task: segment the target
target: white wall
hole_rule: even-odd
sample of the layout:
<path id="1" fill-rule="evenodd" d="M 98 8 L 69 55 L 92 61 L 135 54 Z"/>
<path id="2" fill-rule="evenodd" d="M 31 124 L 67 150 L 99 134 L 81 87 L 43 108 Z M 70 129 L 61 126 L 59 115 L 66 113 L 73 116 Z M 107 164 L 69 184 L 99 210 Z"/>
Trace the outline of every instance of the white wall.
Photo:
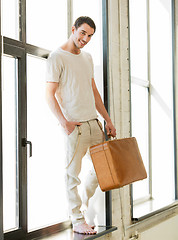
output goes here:
<path id="1" fill-rule="evenodd" d="M 168 220 L 163 222 L 140 234 L 140 240 L 177 240 L 178 238 L 178 216 L 175 216 Z"/>

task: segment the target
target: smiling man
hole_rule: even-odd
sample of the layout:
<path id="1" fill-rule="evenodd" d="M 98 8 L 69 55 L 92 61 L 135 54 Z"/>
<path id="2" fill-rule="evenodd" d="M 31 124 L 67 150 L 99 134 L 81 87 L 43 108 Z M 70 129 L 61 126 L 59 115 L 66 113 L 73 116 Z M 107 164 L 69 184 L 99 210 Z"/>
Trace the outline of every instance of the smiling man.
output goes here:
<path id="1" fill-rule="evenodd" d="M 107 133 L 114 137 L 116 136 L 116 131 L 106 110 L 96 86 L 94 79 L 94 70 L 92 58 L 90 54 L 83 51 L 82 49 L 91 39 L 96 29 L 95 24 L 91 18 L 87 17 L 79 17 L 72 27 L 72 32 L 68 41 L 55 51 L 51 53 L 47 61 L 46 82 L 46 96 L 49 107 L 55 115 L 64 130 L 66 137 L 66 186 L 69 209 L 69 213 L 73 226 L 73 231 L 83 234 L 96 234 L 96 231 L 86 223 L 83 215 L 80 209 L 82 204 L 88 205 L 89 199 L 93 196 L 98 185 L 98 183 L 93 166 L 86 175 L 86 180 L 82 200 L 78 193 L 77 187 L 80 183 L 80 180 L 78 176 L 81 170 L 82 159 L 87 152 L 90 146 L 103 142 L 103 134 L 100 123 L 97 118 L 97 111 L 99 112 L 106 122 L 105 126 Z"/>

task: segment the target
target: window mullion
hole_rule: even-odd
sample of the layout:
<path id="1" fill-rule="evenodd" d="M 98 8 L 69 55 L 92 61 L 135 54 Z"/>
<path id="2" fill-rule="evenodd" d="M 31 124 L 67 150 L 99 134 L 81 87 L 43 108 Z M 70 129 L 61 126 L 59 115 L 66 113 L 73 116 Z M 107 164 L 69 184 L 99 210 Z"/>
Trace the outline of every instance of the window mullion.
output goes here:
<path id="1" fill-rule="evenodd" d="M 3 182 L 2 184 L 3 180 L 2 159 L 2 100 L 1 83 L 0 85 L 0 134 L 1 132 L 0 139 L 0 214 L 1 212 L 0 217 L 0 239 L 4 240 L 3 233 Z M 2 38 L 1 36 L 0 47 L 0 53 L 2 56 Z M 1 75 L 1 67 L 0 70 L 0 84 L 2 80 Z M 0 59 L 0 67 L 1 65 L 1 57 Z M 0 27 L 1 28 L 1 24 L 0 23 Z M 0 28 L 0 32 L 1 32 L 1 30 Z M 1 5 L 1 0 L 0 3 Z"/>
<path id="2" fill-rule="evenodd" d="M 71 30 L 73 23 L 73 0 L 67 0 L 67 16 L 68 26 L 67 24 L 68 29 L 67 34 L 68 32 L 68 38 L 69 38 L 71 34 Z"/>
<path id="3" fill-rule="evenodd" d="M 148 91 L 148 133 L 149 131 L 148 138 L 148 147 L 149 151 L 148 155 L 149 163 L 149 192 L 151 200 L 152 198 L 152 138 L 151 121 L 151 77 L 150 60 L 150 9 L 149 0 L 147 0 L 147 46 L 148 66 L 147 64 L 148 72 L 148 80 L 149 84 Z"/>
<path id="4" fill-rule="evenodd" d="M 26 43 L 26 0 L 19 0 L 19 40 L 23 42 L 24 43 Z"/>
<path id="5" fill-rule="evenodd" d="M 175 25 L 177 16 L 176 15 L 176 5 L 175 1 L 172 1 L 172 60 L 173 64 L 172 68 L 173 76 L 173 118 L 174 136 L 174 164 L 175 168 L 174 172 L 175 184 L 175 198 L 177 201 L 178 197 L 178 170 L 177 145 L 177 137 L 176 135 L 177 131 L 176 112 L 176 90 L 177 92 L 176 85 L 176 47 L 176 38 L 177 38 L 176 34 L 177 34 Z"/>
<path id="6" fill-rule="evenodd" d="M 2 58 L 0 56 L 0 134 L 1 132 L 0 137 L 0 214 L 0 239 L 4 240 L 3 233 L 3 181 L 2 158 L 2 93 L 1 88 L 2 84 L 1 83 L 2 79 L 1 72 L 1 60 Z M 2 36 L 0 36 L 0 53 L 2 57 Z M 1 27 L 2 15 L 1 13 L 0 22 L 0 35 L 1 33 Z M 1 11 L 2 4 L 1 0 L 0 1 L 0 13 Z"/>

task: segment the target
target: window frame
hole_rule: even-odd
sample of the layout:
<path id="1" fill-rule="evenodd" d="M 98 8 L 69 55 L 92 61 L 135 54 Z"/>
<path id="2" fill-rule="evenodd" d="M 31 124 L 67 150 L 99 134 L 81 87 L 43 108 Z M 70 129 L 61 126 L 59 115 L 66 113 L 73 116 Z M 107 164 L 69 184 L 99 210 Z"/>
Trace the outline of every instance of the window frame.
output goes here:
<path id="1" fill-rule="evenodd" d="M 172 57 L 173 67 L 172 71 L 173 75 L 173 112 L 173 119 L 174 137 L 174 160 L 175 168 L 174 172 L 175 176 L 175 199 L 178 200 L 178 161 L 177 144 L 177 139 L 176 135 L 177 131 L 176 114 L 177 113 L 176 106 L 176 73 L 175 75 L 176 69 L 176 33 L 175 14 L 176 16 L 175 10 L 175 2 L 176 1 L 172 0 Z"/>
<path id="2" fill-rule="evenodd" d="M 2 78 L 1 69 L 2 49 L 2 44 L 1 27 L 1 16 L 0 19 L 0 55 L 1 53 L 0 58 L 0 214 L 0 239 L 4 240 L 3 227 L 3 183 L 2 178 L 3 180 L 3 175 L 2 154 L 2 89 L 1 80 Z M 1 0 L 0 1 L 0 13 L 1 11 Z"/>
<path id="3" fill-rule="evenodd" d="M 176 82 L 175 76 L 176 52 L 175 54 L 176 44 L 175 39 L 176 35 L 175 33 L 176 29 L 175 24 L 175 1 L 171 0 L 172 23 L 172 79 L 173 93 L 172 97 L 173 101 L 173 141 L 174 147 L 173 145 L 174 161 L 174 175 L 175 181 L 174 179 L 175 187 L 175 198 L 173 203 L 138 218 L 134 218 L 133 213 L 134 204 L 133 197 L 133 188 L 131 184 L 131 215 L 132 221 L 133 223 L 139 221 L 146 219 L 152 216 L 167 210 L 173 208 L 178 205 L 178 162 L 177 147 L 176 130 L 177 126 L 176 119 L 176 95 L 175 80 Z M 152 138 L 151 129 L 151 102 L 150 81 L 150 26 L 149 11 L 150 7 L 149 6 L 149 0 L 146 1 L 147 5 L 147 42 L 148 40 L 147 46 L 148 58 L 147 56 L 148 63 L 147 68 L 148 66 L 148 81 L 140 80 L 142 81 L 136 80 L 138 79 L 132 80 L 130 74 L 130 89 L 131 87 L 131 83 L 135 82 L 138 86 L 147 88 L 148 92 L 148 135 L 149 133 L 148 140 L 148 147 L 149 151 L 148 155 L 149 159 L 149 198 L 142 199 L 143 201 L 147 201 L 152 199 L 152 168 L 151 147 Z M 131 113 L 130 111 L 130 118 L 132 121 Z M 130 105 L 130 110 L 131 108 L 131 103 Z M 132 128 L 132 123 L 131 125 L 131 130 Z M 131 97 L 131 92 L 130 95 Z"/>
<path id="4" fill-rule="evenodd" d="M 21 162 L 19 172 L 19 201 L 22 205 L 22 209 L 19 213 L 19 229 L 15 230 L 11 232 L 3 233 L 3 191 L 2 184 L 3 186 L 2 167 L 2 151 L 0 155 L 0 213 L 0 238 L 2 239 L 13 240 L 23 238 L 30 239 L 43 236 L 63 230 L 67 229 L 71 226 L 71 222 L 67 221 L 50 226 L 28 233 L 27 228 L 27 168 L 27 156 L 24 161 L 21 155 L 26 156 L 26 148 L 19 147 L 19 155 L 19 161 Z M 49 50 L 32 45 L 26 42 L 26 0 L 19 0 L 19 40 L 12 39 L 1 35 L 1 44 L 0 49 L 2 58 L 2 51 L 4 49 L 4 54 L 11 55 L 19 59 L 19 66 L 18 70 L 22 73 L 19 76 L 19 93 L 21 88 L 26 89 L 26 81 L 27 77 L 26 74 L 27 54 L 43 58 L 47 58 L 51 50 Z M 103 65 L 104 99 L 104 104 L 109 112 L 109 105 L 108 98 L 109 91 L 108 87 L 109 83 L 108 72 L 109 61 L 108 42 L 108 0 L 102 0 L 102 4 L 103 42 Z M 19 135 L 20 133 L 19 139 L 27 137 L 27 128 L 26 124 L 27 118 L 26 107 L 26 90 L 18 96 L 20 105 L 18 109 L 18 122 L 20 130 Z M 112 198 L 111 191 L 105 193 L 106 211 L 106 226 L 112 226 Z M 67 0 L 67 5 L 68 33 L 68 37 L 70 36 L 72 23 L 72 12 L 73 0 Z M 0 130 L 1 134 L 0 143 L 0 150 L 2 150 L 2 100 L 1 89 L 0 85 Z M 2 65 L 0 71 L 0 81 L 2 81 L 1 71 Z M 2 1 L 0 0 L 0 8 L 2 5 Z M 19 141 L 19 145 L 23 144 Z M 2 41 L 3 43 L 3 49 L 2 48 Z M 0 20 L 1 21 L 1 15 Z"/>

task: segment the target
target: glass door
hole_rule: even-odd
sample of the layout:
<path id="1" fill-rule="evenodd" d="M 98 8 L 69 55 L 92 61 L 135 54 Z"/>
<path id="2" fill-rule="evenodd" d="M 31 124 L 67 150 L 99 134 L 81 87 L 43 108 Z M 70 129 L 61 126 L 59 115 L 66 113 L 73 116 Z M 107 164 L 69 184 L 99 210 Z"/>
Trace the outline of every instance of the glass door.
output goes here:
<path id="1" fill-rule="evenodd" d="M 35 57 L 29 54 L 27 57 L 27 139 L 32 143 L 32 155 L 30 158 L 30 151 L 27 155 L 28 167 L 28 179 L 27 183 L 28 193 L 28 231 L 32 231 L 44 227 L 67 221 L 68 220 L 67 203 L 64 178 L 65 169 L 64 162 L 65 154 L 63 134 L 56 119 L 50 111 L 50 110 L 45 99 L 45 68 L 46 64 L 45 59 Z"/>

